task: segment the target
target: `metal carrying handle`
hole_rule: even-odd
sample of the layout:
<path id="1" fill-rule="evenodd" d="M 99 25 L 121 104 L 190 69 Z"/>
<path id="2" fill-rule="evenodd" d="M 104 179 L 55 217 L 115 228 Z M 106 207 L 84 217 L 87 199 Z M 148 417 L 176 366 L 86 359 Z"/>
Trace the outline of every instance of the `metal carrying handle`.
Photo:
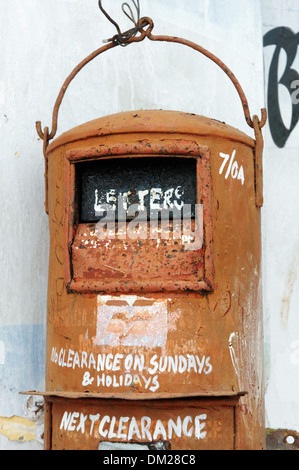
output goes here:
<path id="1" fill-rule="evenodd" d="M 226 74 L 230 79 L 234 86 L 240 98 L 242 105 L 246 121 L 249 126 L 254 129 L 253 119 L 250 114 L 249 105 L 245 94 L 239 82 L 231 70 L 216 56 L 199 45 L 188 40 L 177 37 L 161 35 L 152 35 L 152 31 L 154 26 L 152 19 L 147 17 L 143 17 L 136 22 L 136 27 L 124 33 L 119 33 L 108 41 L 106 45 L 98 49 L 91 54 L 78 64 L 65 81 L 59 93 L 54 106 L 52 117 L 52 127 L 51 131 L 46 127 L 43 132 L 40 121 L 36 122 L 37 133 L 42 140 L 47 142 L 56 136 L 59 109 L 65 93 L 71 82 L 80 71 L 86 65 L 95 58 L 106 51 L 120 45 L 127 45 L 136 42 L 141 42 L 146 36 L 150 41 L 170 42 L 177 43 L 188 46 L 204 55 L 218 65 Z M 261 111 L 261 120 L 258 119 L 258 126 L 260 130 L 265 124 L 267 120 L 267 113 L 265 107 Z M 118 32 L 120 30 L 117 24 Z M 140 35 L 136 36 L 139 31 Z"/>
<path id="2" fill-rule="evenodd" d="M 137 12 L 137 19 L 135 19 L 132 9 L 126 1 L 122 6 L 122 9 L 125 14 L 134 24 L 134 28 L 122 33 L 118 25 L 108 14 L 102 6 L 101 0 L 98 0 L 99 7 L 108 19 L 117 29 L 117 34 L 111 38 L 105 41 L 107 44 L 92 53 L 77 65 L 65 81 L 58 95 L 53 109 L 52 120 L 52 128 L 50 132 L 48 127 L 42 128 L 40 120 L 36 122 L 36 129 L 39 136 L 43 141 L 43 151 L 45 159 L 46 173 L 45 172 L 46 186 L 46 212 L 48 203 L 47 198 L 47 168 L 48 164 L 46 152 L 49 141 L 56 135 L 58 122 L 58 115 L 61 104 L 66 91 L 71 82 L 84 66 L 101 54 L 119 45 L 126 46 L 132 43 L 143 41 L 146 37 L 152 41 L 169 42 L 181 44 L 189 47 L 199 52 L 211 60 L 223 70 L 232 82 L 240 98 L 246 122 L 254 130 L 256 139 L 255 158 L 256 180 L 256 203 L 257 207 L 263 206 L 262 189 L 262 161 L 263 139 L 261 130 L 267 122 L 267 113 L 265 108 L 261 108 L 261 119 L 256 115 L 251 118 L 248 101 L 244 92 L 239 82 L 231 70 L 216 56 L 201 46 L 188 40 L 177 37 L 161 35 L 153 35 L 152 32 L 154 25 L 153 20 L 148 17 L 139 18 L 140 14 L 139 0 L 132 0 Z"/>

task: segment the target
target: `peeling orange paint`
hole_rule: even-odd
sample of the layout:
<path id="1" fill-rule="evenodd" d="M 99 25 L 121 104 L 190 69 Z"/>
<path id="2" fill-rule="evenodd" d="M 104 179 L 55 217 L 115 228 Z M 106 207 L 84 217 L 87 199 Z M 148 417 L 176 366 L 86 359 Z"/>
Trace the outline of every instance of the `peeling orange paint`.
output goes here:
<path id="1" fill-rule="evenodd" d="M 298 274 L 299 260 L 299 240 L 298 240 L 294 250 L 291 263 L 289 267 L 288 276 L 285 286 L 284 293 L 282 301 L 281 314 L 281 319 L 284 325 L 287 326 L 290 308 L 292 297 L 294 290 L 294 286 L 296 282 Z"/>
<path id="2" fill-rule="evenodd" d="M 0 434 L 6 436 L 10 441 L 14 440 L 20 442 L 30 441 L 36 439 L 36 435 L 37 425 L 33 422 L 25 418 L 17 416 L 10 417 L 0 417 Z"/>

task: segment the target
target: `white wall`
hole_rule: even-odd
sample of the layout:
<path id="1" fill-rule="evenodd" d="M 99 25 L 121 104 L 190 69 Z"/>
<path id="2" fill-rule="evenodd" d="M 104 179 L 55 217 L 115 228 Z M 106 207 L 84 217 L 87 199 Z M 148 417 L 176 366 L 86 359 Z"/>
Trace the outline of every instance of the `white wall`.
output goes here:
<path id="1" fill-rule="evenodd" d="M 77 63 L 102 44 L 102 40 L 112 36 L 116 31 L 101 14 L 96 0 L 0 0 L 0 133 L 0 157 L 1 161 L 0 184 L 1 218 L 0 245 L 1 280 L 0 289 L 0 449 L 41 449 L 41 415 L 33 416 L 39 404 L 29 402 L 18 391 L 36 389 L 43 391 L 48 249 L 48 221 L 44 209 L 44 166 L 41 143 L 35 131 L 35 121 L 41 120 L 43 126 L 51 126 L 52 109 L 62 83 Z M 254 136 L 245 121 L 239 98 L 225 74 L 206 58 L 183 46 L 145 42 L 124 48 L 117 48 L 96 59 L 77 76 L 67 92 L 60 111 L 58 134 L 76 125 L 100 116 L 131 109 L 163 108 L 193 112 L 222 120 Z M 264 260 L 266 335 L 267 422 L 270 427 L 298 427 L 298 406 L 295 401 L 297 382 L 289 385 L 288 378 L 298 373 L 298 360 L 292 353 L 299 339 L 295 312 L 299 301 L 295 283 L 295 251 L 298 247 L 298 211 L 296 207 L 296 171 L 297 167 L 296 128 L 285 150 L 276 149 L 267 130 L 265 163 Z M 156 34 L 176 35 L 195 41 L 218 55 L 237 76 L 247 96 L 252 114 L 259 114 L 264 104 L 263 59 L 262 35 L 274 20 L 279 23 L 284 20 L 282 12 L 273 13 L 271 3 L 265 0 L 141 0 L 141 13 L 154 19 Z M 103 2 L 123 30 L 132 26 L 120 12 L 121 0 Z M 294 289 L 287 316 L 282 299 L 292 291 L 288 289 L 289 278 Z M 293 25 L 295 32 L 299 11 Z M 286 22 L 292 16 L 285 12 Z M 285 7 L 286 2 L 276 0 Z"/>
<path id="2" fill-rule="evenodd" d="M 263 212 L 264 224 L 264 290 L 265 342 L 267 381 L 266 406 L 268 427 L 299 431 L 299 311 L 299 280 L 298 276 L 299 260 L 299 212 L 298 208 L 299 192 L 298 176 L 299 172 L 299 124 L 296 125 L 283 148 L 279 148 L 275 143 L 267 123 L 265 134 L 264 176 L 265 180 L 265 204 Z M 299 5 L 297 0 L 277 1 L 263 0 L 263 35 L 279 27 L 289 27 L 294 33 L 298 33 L 299 17 Z M 290 93 L 284 85 L 279 84 L 279 105 L 285 126 L 289 129 L 292 113 L 292 102 Z M 267 93 L 269 82 L 269 72 L 276 46 L 271 44 L 265 48 L 265 84 Z M 279 57 L 278 70 L 278 79 L 280 80 L 287 67 L 287 52 L 282 50 Z M 299 71 L 299 47 L 295 59 L 289 64 L 298 75 Z M 299 34 L 296 41 L 299 46 Z"/>

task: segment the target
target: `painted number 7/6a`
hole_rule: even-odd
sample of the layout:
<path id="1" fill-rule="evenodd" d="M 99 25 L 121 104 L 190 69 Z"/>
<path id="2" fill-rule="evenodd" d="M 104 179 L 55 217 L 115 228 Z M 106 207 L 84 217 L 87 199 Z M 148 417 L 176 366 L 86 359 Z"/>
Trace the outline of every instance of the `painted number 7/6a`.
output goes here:
<path id="1" fill-rule="evenodd" d="M 228 179 L 229 175 L 232 179 L 236 179 L 241 181 L 241 182 L 243 186 L 245 182 L 245 178 L 243 166 L 239 166 L 238 162 L 234 160 L 236 155 L 236 150 L 232 151 L 232 155 L 226 154 L 220 152 L 219 155 L 223 160 L 223 162 L 220 168 L 219 173 L 220 175 L 225 174 L 225 179 Z"/>

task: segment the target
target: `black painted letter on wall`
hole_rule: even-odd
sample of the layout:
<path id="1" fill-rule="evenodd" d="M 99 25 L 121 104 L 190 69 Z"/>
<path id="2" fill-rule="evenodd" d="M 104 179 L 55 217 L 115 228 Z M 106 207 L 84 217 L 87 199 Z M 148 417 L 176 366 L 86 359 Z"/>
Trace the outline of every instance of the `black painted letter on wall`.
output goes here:
<path id="1" fill-rule="evenodd" d="M 272 137 L 275 143 L 278 147 L 283 148 L 296 125 L 299 119 L 299 105 L 298 100 L 293 99 L 296 93 L 294 90 L 294 82 L 299 83 L 299 74 L 292 66 L 296 57 L 299 43 L 299 33 L 295 34 L 292 30 L 286 27 L 278 27 L 264 34 L 264 47 L 272 45 L 276 46 L 269 70 L 268 90 L 267 103 L 269 119 L 269 124 Z M 290 100 L 292 107 L 292 115 L 290 127 L 286 127 L 282 119 L 279 100 L 279 85 L 285 86 L 290 96 Z M 285 51 L 287 59 L 285 70 L 281 78 L 278 77 L 280 55 L 282 50 Z"/>

